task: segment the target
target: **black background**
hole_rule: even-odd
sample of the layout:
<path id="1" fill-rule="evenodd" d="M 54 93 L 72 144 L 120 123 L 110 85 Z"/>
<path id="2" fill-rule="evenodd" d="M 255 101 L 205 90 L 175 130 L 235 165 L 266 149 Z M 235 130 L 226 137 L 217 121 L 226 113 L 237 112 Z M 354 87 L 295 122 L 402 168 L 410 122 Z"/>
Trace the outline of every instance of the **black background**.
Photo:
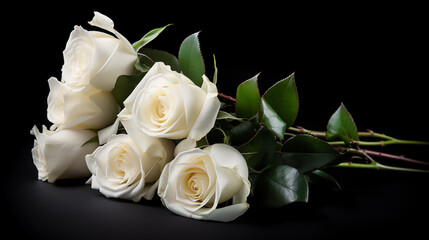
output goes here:
<path id="1" fill-rule="evenodd" d="M 246 238 L 275 236 L 287 239 L 330 238 L 358 238 L 372 236 L 418 236 L 427 232 L 428 196 L 428 175 L 393 172 L 345 169 L 329 169 L 330 173 L 338 180 L 344 191 L 337 192 L 318 188 L 310 188 L 310 202 L 306 204 L 294 204 L 281 209 L 267 210 L 252 208 L 236 221 L 227 224 L 197 221 L 177 216 L 162 207 L 159 201 L 137 203 L 107 199 L 98 192 L 83 184 L 84 180 L 64 181 L 54 184 L 38 181 L 30 151 L 34 140 L 28 131 L 35 125 L 49 124 L 46 118 L 47 79 L 52 76 L 61 78 L 62 52 L 74 25 L 80 25 L 86 29 L 94 29 L 86 23 L 92 19 L 94 11 L 99 11 L 114 20 L 116 29 L 132 42 L 139 40 L 147 31 L 173 22 L 158 38 L 147 46 L 177 54 L 181 41 L 192 33 L 200 31 L 200 41 L 209 78 L 213 73 L 212 54 L 215 54 L 219 71 L 218 90 L 234 97 L 237 85 L 260 72 L 259 83 L 261 93 L 277 81 L 295 72 L 300 102 L 300 111 L 295 124 L 317 130 L 325 129 L 330 116 L 343 102 L 351 113 L 360 131 L 368 129 L 401 138 L 429 141 L 428 93 L 427 86 L 428 52 L 427 19 L 422 6 L 402 5 L 311 5 L 246 3 L 240 4 L 213 2 L 161 4 L 124 1 L 112 4 L 66 3 L 58 2 L 59 6 L 36 4 L 11 5 L 2 8 L 2 44 L 6 54 L 2 83 L 2 124 L 6 137 L 2 148 L 3 156 L 1 189 L 3 228 L 12 234 L 32 238 L 72 239 L 107 238 L 183 238 L 190 236 L 201 238 Z M 380 150 L 401 154 L 429 161 L 427 147 L 409 147 L 389 146 Z"/>

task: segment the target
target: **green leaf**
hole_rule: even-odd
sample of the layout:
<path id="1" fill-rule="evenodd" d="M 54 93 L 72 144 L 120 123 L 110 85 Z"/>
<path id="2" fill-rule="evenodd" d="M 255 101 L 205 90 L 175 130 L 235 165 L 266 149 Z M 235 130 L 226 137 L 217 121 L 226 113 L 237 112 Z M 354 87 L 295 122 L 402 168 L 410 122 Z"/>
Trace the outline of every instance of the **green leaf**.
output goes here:
<path id="1" fill-rule="evenodd" d="M 138 53 L 139 53 L 139 58 L 141 63 L 145 65 L 145 66 L 152 67 L 154 63 L 158 62 L 162 62 L 165 64 L 170 66 L 172 70 L 177 72 L 181 72 L 181 69 L 177 58 L 173 55 L 167 52 L 153 49 L 146 48 L 142 48 Z"/>
<path id="2" fill-rule="evenodd" d="M 338 191 L 342 189 L 341 188 L 337 181 L 330 175 L 327 173 L 321 170 L 316 170 L 312 172 L 310 172 L 305 174 L 305 177 L 308 183 L 320 186 L 325 186 L 334 191 Z"/>
<path id="3" fill-rule="evenodd" d="M 205 67 L 200 48 L 198 37 L 199 31 L 187 37 L 182 43 L 180 47 L 178 56 L 180 67 L 182 70 L 184 75 L 189 78 L 198 86 L 202 86 L 202 77 L 205 73 Z"/>
<path id="4" fill-rule="evenodd" d="M 303 174 L 302 174 L 296 169 L 292 167 L 284 165 L 272 167 L 262 172 L 257 179 L 255 189 L 254 188 L 255 200 L 263 207 L 274 208 L 281 207 L 294 202 L 308 202 L 308 184 Z"/>
<path id="5" fill-rule="evenodd" d="M 145 73 L 149 71 L 152 65 L 149 66 L 143 63 L 142 59 L 146 58 L 144 57 L 146 56 L 142 56 L 135 62 L 134 66 L 137 71 L 141 73 Z"/>
<path id="6" fill-rule="evenodd" d="M 327 133 L 326 133 L 328 140 L 334 141 L 337 140 L 343 140 L 348 147 L 354 141 L 358 141 L 359 139 L 357 128 L 353 119 L 350 113 L 348 112 L 343 103 L 342 102 L 340 106 L 336 111 L 331 117 L 328 123 L 327 129 Z"/>
<path id="7" fill-rule="evenodd" d="M 236 113 L 238 117 L 248 118 L 249 119 L 257 115 L 261 110 L 261 100 L 257 83 L 257 79 L 259 74 L 245 81 L 238 86 L 236 94 L 236 103 L 235 107 Z"/>
<path id="8" fill-rule="evenodd" d="M 297 135 L 287 140 L 282 149 L 282 159 L 285 164 L 293 167 L 304 173 L 312 171 L 326 167 L 335 163 L 337 159 L 342 155 L 334 149 L 331 145 L 321 140 L 311 136 L 307 135 Z"/>
<path id="9" fill-rule="evenodd" d="M 216 59 L 214 54 L 213 53 L 214 68 L 213 84 L 217 85 L 215 84 L 217 84 L 218 70 L 216 63 Z"/>
<path id="10" fill-rule="evenodd" d="M 263 127 L 262 127 L 251 140 L 237 149 L 242 153 L 245 158 L 247 162 L 248 166 L 255 170 L 260 170 L 267 166 L 267 165 L 272 158 L 275 152 L 276 148 L 276 141 L 274 135 L 270 131 Z"/>
<path id="11" fill-rule="evenodd" d="M 166 26 L 154 29 L 145 34 L 141 39 L 133 44 L 133 47 L 137 53 L 140 49 L 151 41 L 155 39 L 163 30 L 173 24 L 171 24 L 166 25 Z"/>
<path id="12" fill-rule="evenodd" d="M 286 125 L 286 127 L 291 127 L 293 124 L 298 114 L 299 104 L 296 86 L 293 73 L 290 76 L 278 82 L 266 91 L 262 98 L 264 103 L 263 108 L 265 114 L 267 110 L 269 115 L 273 110 L 279 116 Z M 285 133 L 283 131 L 282 135 Z"/>
<path id="13" fill-rule="evenodd" d="M 206 147 L 210 145 L 208 141 L 207 136 L 206 136 L 202 138 L 198 141 L 197 140 L 196 147 L 198 148 L 202 148 Z"/>
<path id="14" fill-rule="evenodd" d="M 255 124 L 251 121 L 245 121 L 234 127 L 231 130 L 230 136 L 231 140 L 231 145 L 236 146 L 240 146 L 248 142 L 252 138 L 254 137 L 256 132 L 255 128 L 256 128 Z"/>
<path id="15" fill-rule="evenodd" d="M 262 105 L 263 113 L 262 121 L 265 127 L 266 127 L 271 131 L 278 137 L 283 140 L 285 131 L 286 129 L 286 124 L 278 115 L 266 101 L 263 97 L 262 100 Z"/>
<path id="16" fill-rule="evenodd" d="M 123 108 L 124 106 L 123 102 L 125 101 L 127 97 L 131 94 L 134 89 L 142 79 L 144 77 L 145 73 L 139 73 L 141 74 L 131 75 L 133 76 L 122 75 L 118 77 L 115 86 L 112 90 L 112 93 L 117 103 Z"/>
<path id="17" fill-rule="evenodd" d="M 223 111 L 219 111 L 216 119 L 219 120 L 225 119 L 226 120 L 234 120 L 241 121 L 245 120 L 243 118 L 239 118 L 227 112 Z"/>

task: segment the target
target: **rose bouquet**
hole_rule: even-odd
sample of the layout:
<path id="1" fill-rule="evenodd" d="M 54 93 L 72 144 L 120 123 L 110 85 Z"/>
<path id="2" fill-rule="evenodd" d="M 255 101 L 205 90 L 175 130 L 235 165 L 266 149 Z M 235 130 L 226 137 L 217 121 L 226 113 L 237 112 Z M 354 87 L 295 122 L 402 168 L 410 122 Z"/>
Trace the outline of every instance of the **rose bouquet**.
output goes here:
<path id="1" fill-rule="evenodd" d="M 214 76 L 210 79 L 206 74 L 197 33 L 192 34 L 182 42 L 177 56 L 161 50 L 146 48 L 147 44 L 160 35 L 169 25 L 149 31 L 138 41 L 132 44 L 114 28 L 113 20 L 95 11 L 95 16 L 89 24 L 104 31 L 88 31 L 78 25 L 73 29 L 64 51 L 64 63 L 60 81 L 53 77 L 48 80 L 49 88 L 47 118 L 52 124 L 49 129 L 44 126 L 41 133 L 36 126 L 31 132 L 36 138 L 32 152 L 34 163 L 38 171 L 38 179 L 52 183 L 59 179 L 88 178 L 87 183 L 109 198 L 120 198 L 137 202 L 142 199 L 151 200 L 157 195 L 164 206 L 176 214 L 196 219 L 219 221 L 232 221 L 244 213 L 250 206 L 248 202 L 261 207 L 281 207 L 294 202 L 307 202 L 309 197 L 309 184 L 325 184 L 338 189 L 338 182 L 322 169 L 332 167 L 379 169 L 402 171 L 427 172 L 427 162 L 362 148 L 366 146 L 382 146 L 392 144 L 429 145 L 427 142 L 404 140 L 370 131 L 359 132 L 351 115 L 342 103 L 329 120 L 326 131 L 316 131 L 294 126 L 299 104 L 294 74 L 276 83 L 261 95 L 258 88 L 258 74 L 237 86 L 235 98 L 218 92 L 217 66 L 214 56 Z M 394 159 L 414 164 L 420 167 L 410 168 L 381 164 L 376 158 Z"/>

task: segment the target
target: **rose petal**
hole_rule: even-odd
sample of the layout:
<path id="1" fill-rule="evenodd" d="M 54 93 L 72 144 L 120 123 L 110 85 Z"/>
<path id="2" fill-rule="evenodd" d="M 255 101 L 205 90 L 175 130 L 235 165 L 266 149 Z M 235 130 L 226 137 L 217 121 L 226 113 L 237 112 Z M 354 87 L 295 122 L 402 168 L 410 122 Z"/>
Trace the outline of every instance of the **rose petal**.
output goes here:
<path id="1" fill-rule="evenodd" d="M 79 90 L 83 88 L 89 84 L 90 80 L 95 74 L 91 70 L 92 60 L 94 57 L 94 43 L 93 39 L 88 31 L 79 26 L 75 26 L 68 39 L 65 50 L 63 52 L 64 64 L 62 67 L 62 82 L 75 89 Z"/>
<path id="2" fill-rule="evenodd" d="M 174 156 L 176 157 L 179 153 L 192 149 L 196 147 L 196 141 L 192 139 L 184 139 L 177 145 L 174 151 Z"/>
<path id="3" fill-rule="evenodd" d="M 214 158 L 219 166 L 231 169 L 235 169 L 239 175 L 243 178 L 248 179 L 248 169 L 246 161 L 241 153 L 237 150 L 229 145 L 225 144 L 214 144 L 202 150 L 210 153 Z"/>
<path id="4" fill-rule="evenodd" d="M 116 102 L 111 93 L 103 91 L 91 86 L 81 89 L 75 89 L 70 87 L 65 83 L 59 82 L 54 78 L 50 78 L 48 81 L 50 88 L 50 94 L 48 98 L 48 119 L 54 123 L 50 130 L 71 128 L 90 129 L 98 129 L 103 128 L 110 124 L 115 120 L 115 115 L 119 112 L 119 107 Z M 52 105 L 63 105 L 56 108 Z"/>
<path id="5" fill-rule="evenodd" d="M 179 81 L 180 85 L 181 95 L 182 99 L 179 99 L 179 101 L 183 101 L 184 110 L 186 118 L 186 125 L 188 132 L 192 129 L 198 117 L 201 113 L 200 112 L 204 104 L 206 97 L 206 93 L 199 87 L 194 84 L 188 84 L 181 81 L 187 77 L 181 76 Z M 194 140 L 199 140 L 198 138 Z M 209 127 L 212 128 L 213 126 Z"/>
<path id="6" fill-rule="evenodd" d="M 142 193 L 141 197 L 142 197 L 147 200 L 152 200 L 157 190 L 159 182 L 159 180 L 154 183 L 146 183 L 146 184 Z"/>
<path id="7" fill-rule="evenodd" d="M 223 167 L 219 167 L 217 168 L 216 169 L 217 179 L 216 192 L 220 195 L 219 199 L 219 203 L 222 203 L 230 199 L 242 188 L 243 182 L 239 175 L 232 169 L 227 168 Z"/>
<path id="8" fill-rule="evenodd" d="M 209 81 L 207 77 L 204 74 L 203 79 L 203 87 L 207 86 L 207 96 L 205 100 L 204 104 L 188 136 L 190 138 L 198 141 L 207 134 L 214 125 L 218 112 L 220 108 L 220 102 L 217 96 L 217 89 L 215 85 Z"/>
<path id="9" fill-rule="evenodd" d="M 217 164 L 222 168 L 219 169 L 229 169 L 234 170 L 236 174 L 240 177 L 243 184 L 241 187 L 233 197 L 233 204 L 239 203 L 243 203 L 247 201 L 247 198 L 250 193 L 250 183 L 248 179 L 248 169 L 247 164 L 244 158 L 239 151 L 229 145 L 223 144 L 215 144 L 204 149 L 204 150 L 210 153 L 216 160 Z M 220 177 L 219 179 L 224 179 Z"/>
<path id="10" fill-rule="evenodd" d="M 127 47 L 130 53 L 135 53 L 134 49 L 129 41 L 118 32 L 114 29 L 114 22 L 108 17 L 96 11 L 95 10 L 93 19 L 89 22 L 90 25 L 99 27 L 100 28 L 104 29 L 114 34 L 119 39 L 126 44 Z"/>
<path id="11" fill-rule="evenodd" d="M 54 123 L 53 127 L 51 127 L 51 131 L 55 129 L 57 124 L 62 124 L 64 120 L 64 92 L 62 87 L 59 81 L 54 77 L 48 78 L 48 82 L 50 91 L 48 97 L 48 105 L 47 116 L 48 120 L 52 123 Z"/>
<path id="12" fill-rule="evenodd" d="M 119 115 L 123 118 L 126 117 L 131 117 L 134 102 L 135 102 L 137 97 L 140 93 L 142 89 L 146 87 L 146 85 L 151 78 L 163 72 L 167 71 L 171 71 L 171 70 L 170 66 L 167 66 L 161 62 L 156 62 L 150 69 L 139 83 L 134 89 L 124 102 L 124 104 L 125 108 L 123 109 Z"/>
<path id="13" fill-rule="evenodd" d="M 209 220 L 214 221 L 229 222 L 234 220 L 243 214 L 248 210 L 249 206 L 249 204 L 245 203 L 241 203 L 239 204 L 235 204 L 228 206 L 220 208 L 218 208 L 210 212 L 209 214 L 205 215 L 200 215 L 198 211 L 194 214 L 191 214 L 190 218 L 191 217 L 195 219 L 202 220 Z"/>
<path id="14" fill-rule="evenodd" d="M 156 138 L 149 136 L 143 132 L 136 126 L 136 122 L 126 116 L 118 115 L 120 120 L 129 135 L 141 151 L 144 152 L 153 157 L 164 159 L 164 161 L 170 161 L 173 157 L 174 147 L 174 143 L 169 140 Z M 162 166 L 163 166 L 167 163 L 163 161 Z"/>
<path id="15" fill-rule="evenodd" d="M 94 54 L 91 64 L 91 68 L 97 70 L 102 69 L 113 53 L 117 51 L 117 50 L 121 41 L 109 34 L 97 31 L 88 31 L 91 38 L 93 42 Z M 93 71 L 91 78 L 94 78 L 99 71 Z"/>
<path id="16" fill-rule="evenodd" d="M 58 179 L 77 178 L 88 177 L 90 174 L 85 161 L 85 155 L 94 151 L 98 145 L 95 143 L 90 143 L 83 145 L 86 141 L 94 136 L 94 133 L 88 130 L 76 129 L 70 129 L 50 131 L 43 125 L 43 133 L 40 133 L 37 128 L 33 128 L 33 133 L 35 134 L 38 145 L 38 149 L 39 157 L 43 158 L 47 172 L 47 180 L 50 182 L 54 182 Z"/>
<path id="17" fill-rule="evenodd" d="M 113 124 L 97 132 L 99 140 L 99 144 L 102 145 L 106 143 L 110 137 L 116 134 L 118 130 L 119 124 L 120 122 L 118 117 Z"/>
<path id="18" fill-rule="evenodd" d="M 129 53 L 121 42 L 118 42 L 118 44 L 103 66 L 102 66 L 91 80 L 91 84 L 105 91 L 110 92 L 114 87 L 116 83 L 116 79 L 121 75 L 131 75 L 134 71 L 134 64 L 137 59 L 135 53 Z"/>

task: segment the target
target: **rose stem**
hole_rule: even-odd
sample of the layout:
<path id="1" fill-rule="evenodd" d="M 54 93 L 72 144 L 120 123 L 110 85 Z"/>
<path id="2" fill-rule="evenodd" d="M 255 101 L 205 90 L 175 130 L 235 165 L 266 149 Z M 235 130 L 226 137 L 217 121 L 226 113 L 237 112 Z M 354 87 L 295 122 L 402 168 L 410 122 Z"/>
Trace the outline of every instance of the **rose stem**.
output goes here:
<path id="1" fill-rule="evenodd" d="M 226 95 L 222 93 L 218 93 L 218 96 L 225 99 L 235 102 L 236 102 L 236 99 L 230 96 Z"/>
<path id="2" fill-rule="evenodd" d="M 429 173 L 429 171 L 428 170 L 414 169 L 408 168 L 394 167 L 381 164 L 377 162 L 372 162 L 369 164 L 355 163 L 349 162 L 345 162 L 337 165 L 335 167 L 355 168 L 366 169 L 384 170 L 401 171 L 410 172 L 414 172 Z"/>
<path id="3" fill-rule="evenodd" d="M 429 166 L 429 162 L 421 161 L 405 157 L 401 155 L 397 155 L 386 153 L 370 150 L 365 149 L 361 149 L 359 150 L 370 156 L 380 157 L 388 159 L 397 160 L 401 161 L 406 162 L 423 165 Z"/>
<path id="4" fill-rule="evenodd" d="M 399 171 L 416 172 L 420 172 L 429 173 L 429 170 L 415 169 L 389 166 L 376 162 L 368 153 L 368 150 L 363 150 L 361 149 L 359 150 L 351 148 L 347 148 L 347 152 L 354 154 L 355 156 L 359 156 L 367 159 L 371 161 L 368 165 L 368 163 L 360 163 L 346 162 L 336 165 L 336 167 L 342 167 L 357 168 L 370 169 L 381 170 L 379 169 L 388 170 Z M 397 160 L 404 160 L 404 158 L 402 157 L 390 154 L 381 153 L 373 151 L 369 151 L 377 156 L 383 155 L 383 157 L 386 157 Z M 416 160 L 410 159 L 407 160 L 413 160 L 414 163 L 418 162 L 421 163 L 421 162 Z"/>
<path id="5" fill-rule="evenodd" d="M 308 130 L 302 127 L 298 126 L 299 127 L 289 127 L 288 130 L 292 131 L 292 132 L 308 134 L 318 137 L 321 137 L 326 138 L 326 132 L 318 131 Z"/>
<path id="6" fill-rule="evenodd" d="M 415 141 L 397 139 L 387 135 L 383 134 L 376 133 L 372 131 L 368 130 L 368 132 L 360 132 L 357 134 L 361 137 L 368 137 L 384 139 L 381 141 L 376 141 L 372 142 L 368 141 L 356 141 L 356 143 L 361 146 L 383 146 L 391 144 L 400 144 L 423 145 L 429 145 L 429 142 Z M 411 159 L 403 156 L 374 151 L 373 150 L 359 149 L 361 150 L 356 150 L 368 156 L 382 157 L 382 158 L 394 160 L 429 166 L 429 162 L 427 162 Z M 326 138 L 326 132 L 309 130 L 301 127 L 294 128 L 293 126 L 288 129 L 293 132 L 309 134 L 318 137 L 322 138 Z M 334 145 L 343 145 L 345 144 L 342 140 L 337 142 L 328 142 L 329 144 Z"/>
<path id="7" fill-rule="evenodd" d="M 403 140 L 391 137 L 384 134 L 382 134 L 376 133 L 372 131 L 367 131 L 369 132 L 358 132 L 358 136 L 361 137 L 366 137 L 379 138 L 384 140 L 378 141 L 356 141 L 354 142 L 362 146 L 383 146 L 393 144 L 400 144 L 423 145 L 429 145 L 429 142 L 417 141 L 407 140 Z M 294 128 L 296 127 L 289 127 L 288 130 L 299 133 L 309 134 L 317 137 L 326 138 L 326 132 L 320 131 L 307 130 L 307 129 L 300 127 Z M 333 142 L 328 142 L 329 144 L 334 145 L 344 145 L 344 141 L 337 141 Z"/>

